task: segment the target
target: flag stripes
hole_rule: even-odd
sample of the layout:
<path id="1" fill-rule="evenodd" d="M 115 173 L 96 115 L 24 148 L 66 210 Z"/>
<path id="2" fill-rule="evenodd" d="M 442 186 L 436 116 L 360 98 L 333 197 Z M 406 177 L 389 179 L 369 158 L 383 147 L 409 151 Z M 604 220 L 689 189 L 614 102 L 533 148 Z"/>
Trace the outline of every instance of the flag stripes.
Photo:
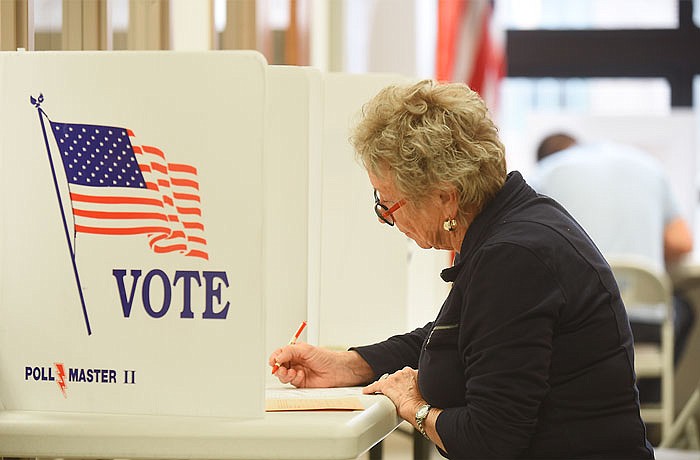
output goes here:
<path id="1" fill-rule="evenodd" d="M 69 187 L 75 232 L 99 235 L 147 235 L 149 247 L 156 253 L 180 253 L 186 256 L 208 259 L 197 176 L 197 169 L 191 165 L 168 162 L 163 151 L 156 147 L 138 144 L 132 130 L 115 127 L 51 122 L 51 128 L 58 145 Z"/>

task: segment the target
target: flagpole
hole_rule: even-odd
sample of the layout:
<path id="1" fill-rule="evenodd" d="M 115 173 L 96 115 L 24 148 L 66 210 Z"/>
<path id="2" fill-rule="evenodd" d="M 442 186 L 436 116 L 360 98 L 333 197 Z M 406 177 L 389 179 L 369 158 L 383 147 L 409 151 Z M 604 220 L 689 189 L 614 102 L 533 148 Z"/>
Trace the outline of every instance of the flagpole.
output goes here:
<path id="1" fill-rule="evenodd" d="M 51 154 L 48 137 L 45 126 L 44 117 L 49 118 L 40 106 L 43 101 L 43 95 L 40 95 L 38 100 L 30 96 L 30 100 L 37 109 L 45 142 L 46 149 L 51 169 L 54 185 L 63 223 L 64 230 L 71 258 L 72 264 L 82 308 L 84 319 L 87 330 L 87 334 L 91 336 L 91 329 L 88 316 L 82 288 L 75 259 L 75 252 L 72 244 L 70 235 L 56 175 L 54 163 Z"/>

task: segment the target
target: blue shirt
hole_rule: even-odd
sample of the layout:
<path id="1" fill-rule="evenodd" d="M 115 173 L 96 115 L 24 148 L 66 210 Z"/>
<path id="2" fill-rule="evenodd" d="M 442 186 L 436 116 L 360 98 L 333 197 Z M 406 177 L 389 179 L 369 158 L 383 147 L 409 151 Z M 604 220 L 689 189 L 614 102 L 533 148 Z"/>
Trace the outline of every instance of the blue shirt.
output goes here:
<path id="1" fill-rule="evenodd" d="M 605 256 L 621 255 L 643 257 L 660 271 L 664 271 L 664 228 L 672 220 L 680 216 L 680 209 L 661 164 L 645 152 L 631 146 L 612 143 L 576 145 L 547 157 L 541 161 L 535 176 L 528 181 L 538 192 L 553 198 L 571 213 L 591 237 Z"/>

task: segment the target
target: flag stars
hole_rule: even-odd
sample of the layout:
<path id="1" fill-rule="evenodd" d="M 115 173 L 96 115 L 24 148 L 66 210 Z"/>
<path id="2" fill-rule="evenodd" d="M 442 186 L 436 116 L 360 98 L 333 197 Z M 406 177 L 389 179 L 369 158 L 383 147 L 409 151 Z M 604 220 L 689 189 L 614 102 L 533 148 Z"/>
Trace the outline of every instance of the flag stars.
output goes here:
<path id="1" fill-rule="evenodd" d="M 65 169 L 69 172 L 69 183 L 101 187 L 135 187 L 146 188 L 146 183 L 132 147 L 128 131 L 121 128 L 99 127 L 87 125 L 52 124 Z"/>

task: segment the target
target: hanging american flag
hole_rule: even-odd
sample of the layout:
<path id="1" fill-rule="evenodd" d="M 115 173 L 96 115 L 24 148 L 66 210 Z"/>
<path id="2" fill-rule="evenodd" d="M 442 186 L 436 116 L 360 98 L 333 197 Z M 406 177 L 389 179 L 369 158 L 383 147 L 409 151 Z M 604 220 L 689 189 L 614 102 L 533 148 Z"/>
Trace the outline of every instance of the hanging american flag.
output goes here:
<path id="1" fill-rule="evenodd" d="M 125 128 L 95 125 L 49 122 L 58 147 L 68 182 L 75 232 L 105 235 L 146 235 L 151 249 L 157 253 L 180 253 L 186 256 L 208 259 L 200 201 L 197 171 L 193 166 L 168 162 L 163 152 L 155 147 L 137 144 L 132 131 Z"/>
<path id="2" fill-rule="evenodd" d="M 502 32 L 493 22 L 494 5 L 492 0 L 438 0 L 438 30 L 436 56 L 436 78 L 440 81 L 453 81 L 467 83 L 469 87 L 480 94 L 492 111 L 498 103 L 497 86 L 505 74 L 505 56 Z"/>

